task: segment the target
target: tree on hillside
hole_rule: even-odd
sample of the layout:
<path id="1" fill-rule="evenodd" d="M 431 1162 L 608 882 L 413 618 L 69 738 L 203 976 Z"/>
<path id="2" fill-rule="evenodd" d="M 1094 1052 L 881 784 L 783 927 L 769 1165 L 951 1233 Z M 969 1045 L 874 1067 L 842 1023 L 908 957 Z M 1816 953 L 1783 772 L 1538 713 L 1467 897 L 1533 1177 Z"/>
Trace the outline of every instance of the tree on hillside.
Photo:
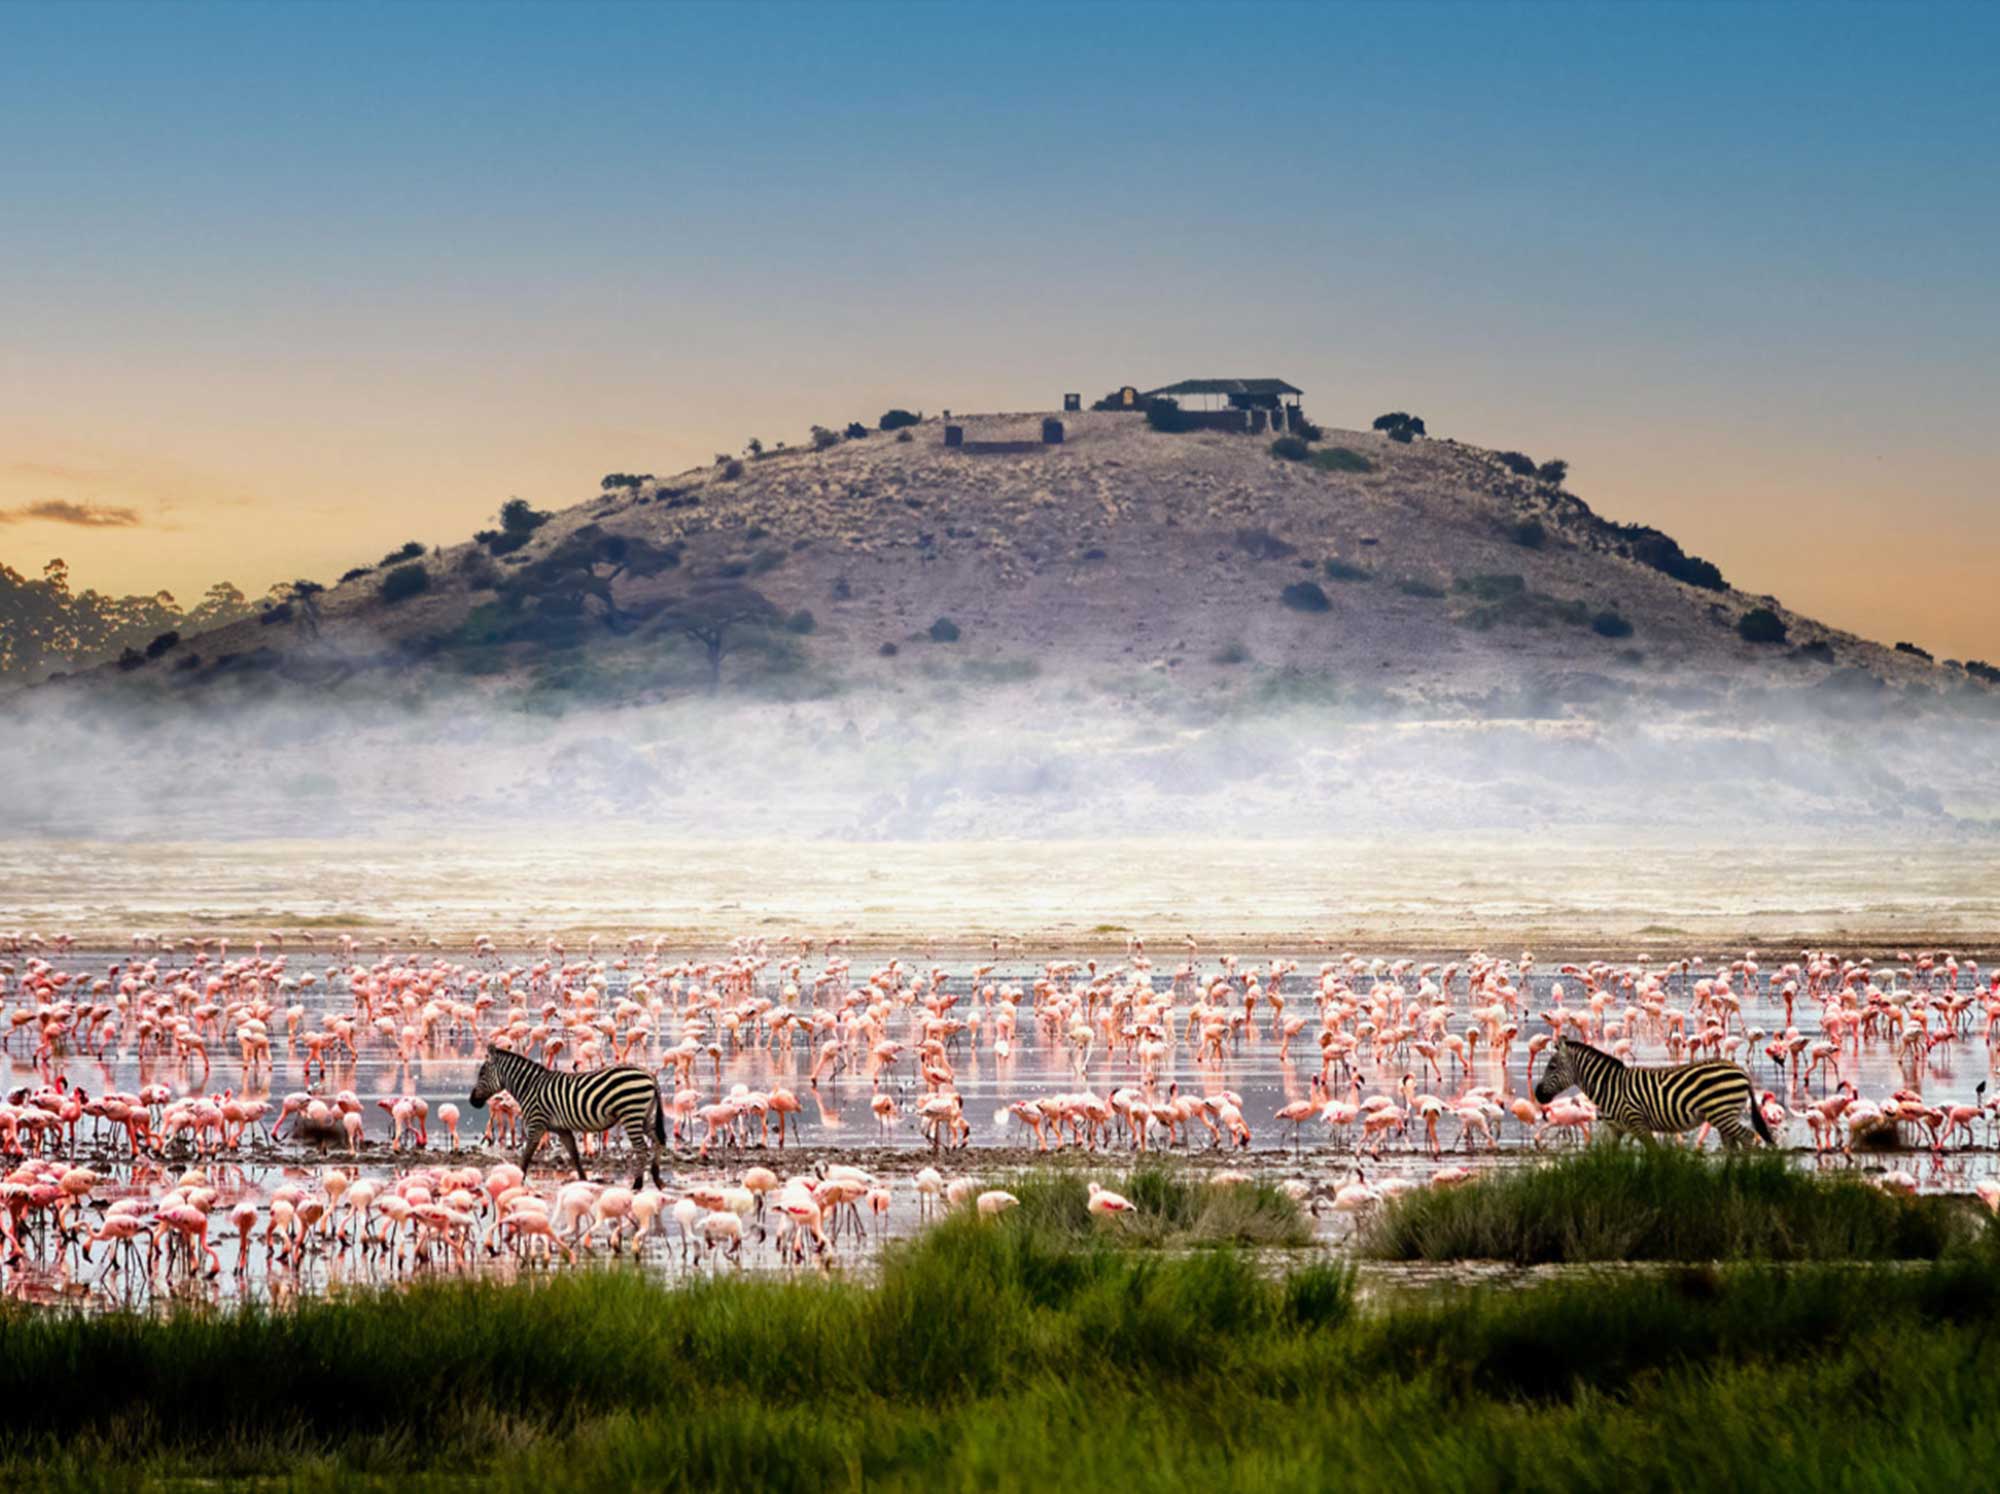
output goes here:
<path id="1" fill-rule="evenodd" d="M 733 637 L 746 628 L 768 627 L 782 620 L 779 609 L 759 591 L 737 583 L 727 582 L 698 587 L 681 597 L 669 601 L 658 616 L 661 626 L 677 630 L 702 645 L 708 661 L 710 692 L 719 691 L 723 656 Z"/>
<path id="2" fill-rule="evenodd" d="M 542 613 L 573 616 L 582 612 L 586 599 L 595 599 L 601 606 L 606 627 L 616 632 L 626 621 L 616 602 L 614 584 L 624 576 L 652 577 L 679 564 L 681 552 L 677 546 L 658 546 L 641 537 L 610 533 L 593 524 L 581 527 L 562 539 L 548 554 L 516 572 L 497 588 L 503 604 L 516 611 L 532 600 Z"/>

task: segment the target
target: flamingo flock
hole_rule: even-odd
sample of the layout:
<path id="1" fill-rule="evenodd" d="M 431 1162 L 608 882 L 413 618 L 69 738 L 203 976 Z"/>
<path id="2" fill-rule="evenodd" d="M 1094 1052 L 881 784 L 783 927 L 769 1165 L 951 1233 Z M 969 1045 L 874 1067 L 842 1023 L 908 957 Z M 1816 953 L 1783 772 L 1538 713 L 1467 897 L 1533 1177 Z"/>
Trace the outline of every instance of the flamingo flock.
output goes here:
<path id="1" fill-rule="evenodd" d="M 792 1261 L 831 1249 L 881 1187 L 832 1170 L 803 1183 L 765 1167 L 678 1197 L 508 1176 L 493 1154 L 521 1142 L 519 1109 L 501 1094 L 477 1134 L 460 1133 L 460 1102 L 483 1047 L 497 1042 L 562 1068 L 638 1062 L 658 1072 L 674 1151 L 698 1170 L 784 1155 L 797 1144 L 922 1150 L 937 1161 L 969 1150 L 1322 1154 L 1369 1166 L 1386 1156 L 1426 1160 L 1445 1187 L 1496 1152 L 1587 1142 L 1597 1117 L 1580 1094 L 1540 1107 L 1529 1096 L 1540 1055 L 1563 1032 L 1636 1062 L 1726 1057 L 1751 1071 L 1767 1120 L 1822 1160 L 1887 1150 L 1929 1158 L 1934 1180 L 2000 1141 L 2000 1095 L 1989 1098 L 2000 1030 L 2000 973 L 1948 952 L 1908 951 L 1878 961 L 1813 950 L 1768 966 L 1751 950 L 1736 958 L 1539 964 L 1476 952 L 1450 963 L 1327 952 L 1315 963 L 1209 954 L 1187 939 L 1161 967 L 1133 937 L 1121 958 L 1061 959 L 1003 968 L 997 939 L 988 959 L 951 968 L 932 959 L 860 962 L 840 938 L 736 939 L 711 956 L 673 954 L 660 938 L 540 942 L 506 951 L 485 935 L 456 950 L 273 932 L 242 950 L 225 941 L 138 936 L 118 956 L 88 956 L 63 936 L 0 935 L 0 1124 L 8 1250 L 28 1255 L 27 1239 L 112 1251 L 127 1271 L 141 1239 L 157 1264 L 216 1265 L 208 1215 L 241 1203 L 207 1181 L 247 1165 L 312 1164 L 324 1184 L 286 1184 L 253 1201 L 257 1239 L 275 1263 L 329 1248 L 433 1262 L 574 1255 L 673 1233 L 680 1250 L 736 1256 L 768 1239 Z M 107 1176 L 189 1179 L 92 1222 L 79 1212 Z M 1327 1202 L 1346 1213 L 1398 1185 L 1379 1173 L 1335 1188 Z M 232 1211 L 225 1237 L 248 1249 Z M 585 1137 L 592 1157 L 620 1140 Z"/>

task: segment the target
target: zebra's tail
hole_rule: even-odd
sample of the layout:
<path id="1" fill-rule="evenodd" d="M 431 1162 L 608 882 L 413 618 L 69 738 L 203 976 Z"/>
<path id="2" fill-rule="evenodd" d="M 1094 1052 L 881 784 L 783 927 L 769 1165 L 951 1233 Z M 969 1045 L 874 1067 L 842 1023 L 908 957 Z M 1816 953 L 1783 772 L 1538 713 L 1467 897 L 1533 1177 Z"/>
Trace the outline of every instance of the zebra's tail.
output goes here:
<path id="1" fill-rule="evenodd" d="M 1769 1146 L 1776 1147 L 1777 1143 L 1763 1112 L 1761 1098 L 1756 1092 L 1753 1085 L 1751 1092 L 1750 1110 L 1753 1126 L 1764 1143 Z"/>
<path id="2" fill-rule="evenodd" d="M 652 1123 L 654 1136 L 658 1144 L 663 1147 L 667 1144 L 667 1135 L 664 1119 L 664 1103 L 656 1097 L 656 1103 L 652 1110 Z"/>

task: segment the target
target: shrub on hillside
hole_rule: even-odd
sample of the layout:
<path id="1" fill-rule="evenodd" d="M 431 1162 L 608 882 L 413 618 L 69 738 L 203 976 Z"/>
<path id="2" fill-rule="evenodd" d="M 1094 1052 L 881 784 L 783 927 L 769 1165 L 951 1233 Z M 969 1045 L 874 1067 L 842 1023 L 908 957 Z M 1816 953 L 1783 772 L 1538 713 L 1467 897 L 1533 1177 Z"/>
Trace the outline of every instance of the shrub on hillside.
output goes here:
<path id="1" fill-rule="evenodd" d="M 1271 443 L 1270 450 L 1272 456 L 1281 460 L 1292 462 L 1304 462 L 1311 454 L 1307 443 L 1297 436 L 1287 435 L 1278 438 Z"/>
<path id="2" fill-rule="evenodd" d="M 851 440 L 865 439 L 869 434 L 868 428 L 859 421 L 848 423 L 844 432 L 846 439 Z"/>
<path id="3" fill-rule="evenodd" d="M 168 631 L 157 636 L 148 643 L 144 655 L 149 659 L 155 659 L 177 646 L 180 641 L 180 634 L 176 631 Z"/>
<path id="4" fill-rule="evenodd" d="M 1678 543 L 1661 531 L 1643 525 L 1615 525 L 1612 530 L 1625 544 L 1626 552 L 1635 560 L 1684 583 L 1704 589 L 1719 591 L 1725 586 L 1722 574 L 1711 562 L 1686 554 Z"/>
<path id="5" fill-rule="evenodd" d="M 933 642 L 944 643 L 956 642 L 960 637 L 960 628 L 949 617 L 938 617 L 929 628 L 929 636 Z"/>
<path id="6" fill-rule="evenodd" d="M 879 429 L 885 432 L 894 431 L 921 423 L 922 415 L 899 408 L 895 408 L 884 413 L 878 422 Z"/>
<path id="7" fill-rule="evenodd" d="M 1234 666 L 1248 662 L 1251 656 L 1247 646 L 1240 641 L 1232 641 L 1215 652 L 1211 657 L 1211 662 L 1224 666 Z"/>
<path id="8" fill-rule="evenodd" d="M 1917 657 L 1927 662 L 1934 662 L 1934 656 L 1927 650 L 1913 643 L 1905 641 L 1898 641 L 1894 646 L 1895 651 Z"/>
<path id="9" fill-rule="evenodd" d="M 1190 422 L 1176 400 L 1165 396 L 1148 401 L 1144 417 L 1154 430 L 1171 433 L 1183 432 L 1190 427 Z"/>
<path id="10" fill-rule="evenodd" d="M 354 567 L 343 573 L 340 578 L 341 583 L 352 581 L 371 573 L 374 567 L 364 565 Z"/>
<path id="11" fill-rule="evenodd" d="M 1739 620 L 1736 630 L 1745 641 L 1755 644 L 1780 644 L 1786 641 L 1788 631 L 1785 623 L 1771 609 L 1759 607 L 1746 612 Z"/>
<path id="12" fill-rule="evenodd" d="M 1396 583 L 1396 589 L 1403 594 L 1423 599 L 1439 599 L 1446 595 L 1445 589 L 1431 582 L 1418 578 L 1403 578 Z"/>
<path id="13" fill-rule="evenodd" d="M 526 500 L 516 497 L 509 499 L 499 511 L 500 526 L 505 534 L 526 536 L 547 523 L 552 516 L 547 512 L 534 509 Z M 635 487 L 651 476 L 639 477 L 621 474 L 615 474 L 603 480 L 607 488 L 611 486 L 613 477 L 622 478 L 621 486 Z"/>
<path id="14" fill-rule="evenodd" d="M 1424 420 L 1401 410 L 1378 416 L 1373 423 L 1373 429 L 1383 432 L 1390 440 L 1408 444 L 1416 437 L 1427 435 Z"/>
<path id="15" fill-rule="evenodd" d="M 420 542 L 410 541 L 400 548 L 384 556 L 380 564 L 385 565 L 393 565 L 403 561 L 418 559 L 424 555 L 426 549 Z"/>
<path id="16" fill-rule="evenodd" d="M 1538 519 L 1529 518 L 1517 521 L 1508 526 L 1508 538 L 1515 544 L 1532 549 L 1541 549 L 1547 541 L 1547 531 Z"/>
<path id="17" fill-rule="evenodd" d="M 1368 569 L 1335 557 L 1329 557 L 1323 563 L 1322 570 L 1328 579 L 1343 582 L 1364 582 L 1372 579 L 1373 573 Z"/>
<path id="18" fill-rule="evenodd" d="M 1344 447 L 1334 447 L 1312 454 L 1310 464 L 1321 470 L 1334 472 L 1363 474 L 1375 471 L 1375 464 L 1364 455 Z"/>
<path id="19" fill-rule="evenodd" d="M 1289 585 L 1283 589 L 1280 599 L 1283 605 L 1292 610 L 1309 613 L 1323 613 L 1329 611 L 1331 606 L 1329 597 L 1319 585 L 1308 580 Z"/>
<path id="20" fill-rule="evenodd" d="M 812 612 L 806 609 L 798 609 L 787 618 L 784 625 L 787 630 L 795 634 L 806 635 L 816 631 L 816 620 Z"/>
<path id="21" fill-rule="evenodd" d="M 1538 468 L 1535 475 L 1543 483 L 1551 486 L 1560 487 L 1567 477 L 1568 463 L 1558 458 L 1544 463 Z"/>
<path id="22" fill-rule="evenodd" d="M 387 574 L 381 583 L 380 596 L 383 602 L 390 604 L 397 603 L 426 591 L 429 586 L 429 572 L 420 564 L 406 564 L 396 567 Z"/>
<path id="23" fill-rule="evenodd" d="M 1494 453 L 1495 459 L 1515 475 L 1531 478 L 1535 476 L 1537 471 L 1537 463 L 1530 457 L 1523 453 L 1509 450 Z"/>
<path id="24" fill-rule="evenodd" d="M 1635 631 L 1631 622 L 1614 610 L 1606 609 L 1593 616 L 1590 623 L 1592 630 L 1601 636 L 1614 639 L 1628 637 Z"/>
<path id="25" fill-rule="evenodd" d="M 730 481 L 740 479 L 744 471 L 744 466 L 741 460 L 732 458 L 723 465 L 720 474 L 721 480 Z"/>
<path id="26" fill-rule="evenodd" d="M 1453 589 L 1483 602 L 1490 602 L 1525 593 L 1527 583 L 1522 575 L 1510 573 L 1481 573 L 1456 578 Z"/>
<path id="27" fill-rule="evenodd" d="M 838 445 L 842 439 L 840 435 L 829 428 L 813 424 L 810 431 L 810 441 L 813 451 L 824 451 Z"/>
<path id="28" fill-rule="evenodd" d="M 608 492 L 619 490 L 635 490 L 653 478 L 653 474 L 609 473 L 601 479 L 601 490 Z M 510 507 L 515 503 L 519 503 L 523 509 L 529 508 L 524 500 L 515 499 L 510 501 Z M 503 523 L 506 512 L 503 508 Z M 547 515 L 541 515 L 542 519 L 546 519 Z"/>
<path id="29" fill-rule="evenodd" d="M 913 439 L 912 434 L 909 430 L 905 429 L 898 432 L 895 439 L 899 443 L 910 443 Z"/>

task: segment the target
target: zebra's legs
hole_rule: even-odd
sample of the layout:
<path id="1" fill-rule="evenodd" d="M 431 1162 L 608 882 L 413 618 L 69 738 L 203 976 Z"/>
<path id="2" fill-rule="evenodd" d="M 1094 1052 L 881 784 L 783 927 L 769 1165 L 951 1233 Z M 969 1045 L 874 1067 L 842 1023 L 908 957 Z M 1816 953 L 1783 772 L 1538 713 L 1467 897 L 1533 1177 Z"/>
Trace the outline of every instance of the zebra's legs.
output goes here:
<path id="1" fill-rule="evenodd" d="M 523 1159 L 521 1165 L 524 1177 L 531 1171 L 533 1160 L 547 1133 L 537 1125 L 531 1122 L 528 1128 Z"/>
<path id="2" fill-rule="evenodd" d="M 558 1133 L 562 1139 L 577 1171 L 579 1180 L 588 1181 L 588 1175 L 584 1166 L 576 1134 L 572 1131 L 565 1130 Z"/>
<path id="3" fill-rule="evenodd" d="M 636 1191 L 643 1188 L 649 1166 L 656 1186 L 664 1189 L 654 1137 L 649 1132 L 658 1122 L 651 1117 L 630 1121 L 627 1126 L 628 1139 L 638 1159 L 632 1187 Z"/>
<path id="4" fill-rule="evenodd" d="M 1734 1150 L 1747 1146 L 1751 1138 L 1750 1129 L 1741 1116 L 1733 1112 L 1712 1122 L 1713 1127 L 1719 1134 L 1726 1150 Z"/>

